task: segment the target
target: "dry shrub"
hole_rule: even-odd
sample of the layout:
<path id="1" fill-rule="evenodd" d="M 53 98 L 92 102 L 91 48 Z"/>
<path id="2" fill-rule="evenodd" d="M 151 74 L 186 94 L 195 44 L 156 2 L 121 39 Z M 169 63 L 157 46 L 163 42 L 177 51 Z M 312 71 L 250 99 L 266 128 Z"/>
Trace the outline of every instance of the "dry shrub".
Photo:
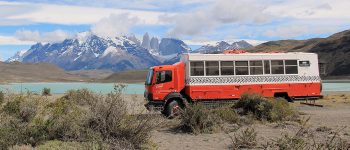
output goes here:
<path id="1" fill-rule="evenodd" d="M 4 102 L 5 96 L 3 92 L 4 91 L 0 91 L 0 105 Z"/>
<path id="2" fill-rule="evenodd" d="M 5 149 L 10 146 L 17 144 L 27 144 L 36 145 L 48 136 L 41 131 L 43 131 L 41 127 L 35 124 L 36 117 L 40 114 L 38 112 L 42 107 L 43 109 L 42 105 L 47 103 L 46 100 L 38 96 L 33 95 L 29 93 L 30 94 L 10 94 L 6 96 L 6 101 L 2 108 L 0 108 L 0 113 L 1 111 L 0 118 L 0 137 L 2 137 L 0 140 L 0 147 L 4 147 Z"/>
<path id="3" fill-rule="evenodd" d="M 16 145 L 8 149 L 11 150 L 34 150 L 34 148 L 32 146 L 28 145 Z"/>
<path id="4" fill-rule="evenodd" d="M 69 141 L 65 141 L 51 140 L 53 141 L 48 141 L 34 148 L 37 150 L 50 150 L 54 149 L 71 150 L 82 150 L 86 149 L 93 150 L 108 149 L 107 145 L 99 145 L 98 143 L 88 142 L 81 142 Z"/>
<path id="5" fill-rule="evenodd" d="M 279 149 L 292 150 L 296 149 L 300 150 L 304 150 L 309 149 L 308 146 L 307 142 L 300 136 L 290 136 L 286 134 L 279 138 L 275 141 L 275 147 L 278 147 Z"/>
<path id="6" fill-rule="evenodd" d="M 211 133 L 219 129 L 220 119 L 216 118 L 218 117 L 212 113 L 209 109 L 204 106 L 200 104 L 193 104 L 185 109 L 181 114 L 181 123 L 179 128 L 183 131 L 192 133 L 196 134 L 203 133 Z"/>
<path id="7" fill-rule="evenodd" d="M 100 146 L 109 147 L 105 149 L 138 149 L 149 142 L 150 134 L 153 128 L 157 127 L 155 119 L 151 116 L 131 115 L 127 113 L 126 103 L 121 95 L 125 86 L 117 85 L 114 92 L 104 95 L 96 94 L 85 89 L 68 91 L 66 95 L 51 103 L 42 97 L 31 95 L 14 95 L 8 96 L 4 105 L 0 107 L 0 147 L 4 149 L 16 145 L 30 145 L 35 147 L 39 145 L 68 145 L 68 147 L 61 147 L 57 149 L 69 149 L 70 142 L 83 144 L 94 143 Z M 55 142 L 44 143 L 51 140 L 56 140 Z"/>
<path id="8" fill-rule="evenodd" d="M 325 126 L 321 126 L 317 128 L 316 127 L 316 131 L 321 132 L 328 132 L 332 130 L 330 127 Z"/>
<path id="9" fill-rule="evenodd" d="M 134 148 L 138 148 L 143 145 L 147 143 L 150 137 L 150 133 L 153 129 L 157 127 L 157 122 L 153 116 L 142 115 L 140 114 L 132 115 L 128 114 L 127 105 L 123 99 L 121 93 L 124 88 L 121 84 L 115 87 L 115 92 L 109 94 L 103 99 L 101 99 L 91 108 L 92 116 L 89 121 L 89 125 L 93 130 L 97 131 L 102 135 L 103 139 L 107 139 L 112 145 L 126 145 L 128 148 L 131 144 Z M 116 141 L 113 139 L 121 139 L 123 140 Z"/>
<path id="10" fill-rule="evenodd" d="M 79 89 L 77 90 L 71 90 L 67 91 L 65 95 L 62 98 L 69 100 L 76 104 L 80 106 L 91 106 L 95 105 L 96 101 L 97 103 L 99 99 L 102 99 L 102 96 L 95 93 L 87 89 Z"/>
<path id="11" fill-rule="evenodd" d="M 253 114 L 256 119 L 261 120 L 267 120 L 272 122 L 279 121 L 293 120 L 298 117 L 298 113 L 290 106 L 286 100 L 280 98 L 274 99 L 267 99 L 263 97 L 264 96 L 257 94 L 251 93 L 249 94 L 243 94 L 242 96 L 236 104 L 235 107 L 237 109 L 241 109 L 241 114 L 247 115 L 248 114 Z"/>
<path id="12" fill-rule="evenodd" d="M 329 133 L 326 137 L 327 137 L 325 140 L 318 142 L 315 139 L 316 135 L 312 131 L 311 133 L 309 126 L 308 128 L 307 124 L 310 119 L 311 118 L 306 118 L 308 119 L 302 119 L 300 122 L 300 129 L 295 133 L 293 135 L 285 134 L 281 137 L 271 141 L 266 148 L 277 149 L 283 149 L 292 150 L 296 149 L 307 150 L 323 150 L 327 149 L 342 150 L 346 150 L 350 149 L 350 143 L 347 141 L 341 138 L 340 134 L 339 134 L 341 129 L 334 132 Z"/>
<path id="13" fill-rule="evenodd" d="M 21 122 L 18 118 L 13 117 L 6 114 L 2 113 L 0 117 L 0 149 L 4 150 L 8 148 L 6 147 L 12 146 L 17 144 L 17 142 L 26 140 L 26 138 L 23 134 L 22 132 L 25 127 L 25 124 Z"/>
<path id="14" fill-rule="evenodd" d="M 233 138 L 231 136 L 232 144 L 232 148 L 235 149 L 248 149 L 255 148 L 257 145 L 257 133 L 254 128 L 246 128 L 246 129 L 241 131 L 240 133 L 236 134 L 235 134 Z"/>
<path id="15" fill-rule="evenodd" d="M 238 123 L 239 119 L 240 119 L 239 116 L 231 106 L 227 106 L 229 107 L 220 107 L 212 110 L 212 114 L 213 113 L 223 120 L 224 121 L 230 123 Z"/>
<path id="16" fill-rule="evenodd" d="M 37 124 L 44 125 L 48 132 L 48 136 L 53 139 L 68 140 L 83 140 L 88 137 L 87 133 L 89 133 L 89 129 L 84 127 L 89 117 L 89 111 L 78 105 L 74 104 L 74 102 L 69 99 L 63 98 L 58 99 L 54 102 L 49 104 L 46 108 L 43 117 L 37 119 L 36 122 Z"/>

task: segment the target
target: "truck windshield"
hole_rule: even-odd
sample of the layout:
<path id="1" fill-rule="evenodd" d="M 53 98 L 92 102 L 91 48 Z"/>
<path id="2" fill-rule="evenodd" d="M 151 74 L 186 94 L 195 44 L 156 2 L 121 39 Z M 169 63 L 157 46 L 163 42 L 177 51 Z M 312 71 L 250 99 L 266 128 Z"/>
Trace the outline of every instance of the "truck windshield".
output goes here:
<path id="1" fill-rule="evenodd" d="M 154 69 L 150 69 L 148 72 L 147 79 L 146 77 L 145 85 L 151 85 L 152 82 L 153 70 Z"/>

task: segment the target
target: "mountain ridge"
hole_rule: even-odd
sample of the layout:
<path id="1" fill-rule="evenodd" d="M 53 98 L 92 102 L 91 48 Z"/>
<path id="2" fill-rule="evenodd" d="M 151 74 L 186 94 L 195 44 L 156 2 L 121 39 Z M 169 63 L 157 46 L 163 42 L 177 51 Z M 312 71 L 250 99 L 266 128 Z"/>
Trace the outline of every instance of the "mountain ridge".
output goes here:
<path id="1" fill-rule="evenodd" d="M 141 42 L 134 36 L 126 37 L 128 36 L 114 37 L 113 38 L 107 37 L 100 37 L 88 32 L 83 32 L 78 34 L 75 38 L 69 39 L 56 43 L 38 43 L 30 47 L 30 49 L 24 52 L 19 52 L 14 56 L 8 59 L 7 62 L 16 61 L 20 61 L 26 63 L 49 63 L 57 65 L 67 70 L 78 70 L 101 69 L 107 69 L 115 71 L 119 71 L 137 69 L 144 69 L 153 66 L 163 64 L 168 57 L 179 57 L 175 54 L 187 52 L 190 50 L 186 44 L 183 41 L 171 38 L 163 38 L 159 44 L 156 38 L 149 39 L 148 33 L 145 34 L 146 39 Z M 163 40 L 167 41 L 168 46 L 164 48 L 160 47 Z M 149 49 L 142 47 L 142 44 L 148 47 L 149 45 Z M 179 59 L 170 58 L 175 61 Z M 164 51 L 169 51 L 168 53 L 164 53 Z M 173 62 L 165 62 L 167 63 L 175 63 Z M 159 48 L 157 50 L 158 44 Z"/>
<path id="2" fill-rule="evenodd" d="M 220 41 L 215 44 L 210 44 L 204 45 L 199 48 L 195 50 L 194 51 L 194 52 L 205 53 L 219 53 L 224 51 L 224 50 L 241 49 L 246 49 L 251 48 L 254 46 L 243 40 L 239 41 L 237 41 L 230 44 L 228 42 L 224 41 Z"/>

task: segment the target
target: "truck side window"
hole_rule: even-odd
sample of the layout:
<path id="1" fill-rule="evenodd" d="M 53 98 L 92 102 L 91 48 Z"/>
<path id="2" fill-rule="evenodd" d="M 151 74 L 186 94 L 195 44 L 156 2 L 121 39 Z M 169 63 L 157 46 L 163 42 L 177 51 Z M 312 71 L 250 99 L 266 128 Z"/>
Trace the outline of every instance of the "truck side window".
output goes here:
<path id="1" fill-rule="evenodd" d="M 272 74 L 284 74 L 284 61 L 282 60 L 271 60 L 271 70 Z"/>
<path id="2" fill-rule="evenodd" d="M 206 66 L 206 76 L 218 76 L 219 74 L 219 62 L 217 61 L 207 61 L 205 62 Z"/>
<path id="3" fill-rule="evenodd" d="M 190 75 L 193 76 L 204 76 L 204 62 L 202 61 L 193 61 L 191 62 L 190 63 Z"/>
<path id="4" fill-rule="evenodd" d="M 286 74 L 298 74 L 298 65 L 297 60 L 285 60 L 285 70 Z"/>
<path id="5" fill-rule="evenodd" d="M 235 69 L 236 75 L 247 75 L 249 74 L 248 67 L 248 61 L 235 61 L 236 71 Z"/>
<path id="6" fill-rule="evenodd" d="M 261 60 L 259 61 L 249 61 L 250 65 L 249 64 L 250 68 L 250 75 L 259 75 L 263 74 L 263 65 Z"/>
<path id="7" fill-rule="evenodd" d="M 167 70 L 165 71 L 158 71 L 156 75 L 156 84 L 158 84 L 172 81 L 172 71 Z"/>
<path id="8" fill-rule="evenodd" d="M 221 75 L 234 75 L 234 62 L 232 61 L 223 61 L 219 62 L 221 63 Z"/>

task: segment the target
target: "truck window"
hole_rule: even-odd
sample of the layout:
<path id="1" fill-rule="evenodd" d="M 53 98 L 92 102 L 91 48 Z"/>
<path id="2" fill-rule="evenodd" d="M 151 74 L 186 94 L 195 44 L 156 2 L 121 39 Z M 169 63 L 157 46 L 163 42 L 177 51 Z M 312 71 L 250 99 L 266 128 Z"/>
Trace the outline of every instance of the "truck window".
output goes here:
<path id="1" fill-rule="evenodd" d="M 270 69 L 270 61 L 268 60 L 264 60 L 264 74 L 271 74 Z"/>
<path id="2" fill-rule="evenodd" d="M 299 61 L 299 66 L 302 67 L 310 67 L 310 61 Z"/>
<path id="3" fill-rule="evenodd" d="M 283 60 L 271 60 L 271 70 L 272 74 L 284 74 L 284 64 Z"/>
<path id="4" fill-rule="evenodd" d="M 172 71 L 168 70 L 164 71 L 158 71 L 156 75 L 156 84 L 158 84 L 172 81 Z"/>
<path id="5" fill-rule="evenodd" d="M 217 61 L 207 61 L 205 62 L 206 70 L 206 76 L 218 76 L 219 74 L 219 62 Z"/>
<path id="6" fill-rule="evenodd" d="M 219 62 L 222 64 L 220 64 L 221 68 L 221 75 L 234 75 L 234 62 L 232 61 L 223 61 Z"/>
<path id="7" fill-rule="evenodd" d="M 285 60 L 285 70 L 286 74 L 298 74 L 298 65 L 297 60 Z"/>
<path id="8" fill-rule="evenodd" d="M 145 83 L 145 85 L 151 85 L 152 84 L 153 70 L 154 69 L 150 69 L 147 76 Z"/>
<path id="9" fill-rule="evenodd" d="M 249 74 L 248 67 L 248 61 L 235 61 L 235 69 L 236 75 L 247 75 Z"/>
<path id="10" fill-rule="evenodd" d="M 263 74 L 263 65 L 261 60 L 259 61 L 249 61 L 250 65 L 249 63 L 250 71 L 250 75 L 259 75 Z"/>
<path id="11" fill-rule="evenodd" d="M 204 62 L 202 61 L 193 61 L 191 62 L 190 63 L 190 75 L 193 76 L 204 76 Z"/>

